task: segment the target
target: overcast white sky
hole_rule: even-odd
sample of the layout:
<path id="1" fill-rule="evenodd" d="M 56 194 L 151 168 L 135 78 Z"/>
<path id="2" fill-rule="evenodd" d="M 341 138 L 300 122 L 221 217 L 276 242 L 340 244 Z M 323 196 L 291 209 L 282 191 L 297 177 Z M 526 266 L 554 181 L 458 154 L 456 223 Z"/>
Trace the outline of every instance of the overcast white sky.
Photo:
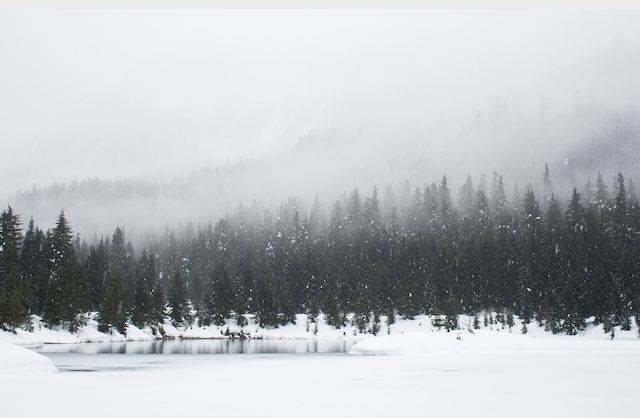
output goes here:
<path id="1" fill-rule="evenodd" d="M 290 149 L 298 138 L 314 128 L 367 125 L 388 129 L 412 126 L 429 127 L 441 120 L 456 122 L 471 120 L 477 110 L 498 94 L 508 97 L 522 91 L 547 72 L 572 64 L 612 45 L 617 36 L 628 42 L 640 42 L 640 14 L 636 11 L 366 11 L 249 11 L 206 10 L 194 11 L 0 11 L 0 146 L 3 156 L 0 166 L 0 197 L 35 184 L 41 186 L 88 177 L 113 178 L 135 176 L 187 174 L 194 169 L 244 157 L 254 157 Z"/>

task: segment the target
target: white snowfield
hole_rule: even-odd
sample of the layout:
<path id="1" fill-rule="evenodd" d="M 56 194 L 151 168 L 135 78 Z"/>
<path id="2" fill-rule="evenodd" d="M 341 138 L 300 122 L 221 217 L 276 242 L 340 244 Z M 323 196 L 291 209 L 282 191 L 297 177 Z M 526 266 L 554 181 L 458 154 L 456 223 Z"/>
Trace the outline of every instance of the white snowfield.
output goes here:
<path id="1" fill-rule="evenodd" d="M 44 367 L 44 356 L 5 344 L 0 345 L 0 393 L 2 417 L 151 417 L 367 417 L 638 417 L 635 403 L 640 367 L 640 342 L 636 325 L 629 331 L 616 330 L 613 341 L 600 327 L 590 326 L 579 336 L 554 335 L 531 323 L 525 336 L 520 333 L 521 326 L 517 321 L 511 332 L 500 324 L 469 332 L 467 318 L 460 318 L 461 331 L 448 332 L 432 328 L 429 318 L 421 316 L 412 321 L 400 320 L 391 327 L 391 336 L 383 325 L 380 336 L 364 340 L 353 346 L 351 354 L 195 355 L 140 355 L 142 367 L 91 372 L 52 372 L 52 366 Z M 43 366 L 38 373 L 5 373 L 6 363 L 15 360 L 19 367 Z M 289 325 L 291 338 L 298 338 L 307 324 Z M 334 338 L 352 338 L 346 329 L 327 331 Z M 95 355 L 100 359 L 122 359 L 125 355 Z M 287 326 L 273 331 L 286 336 Z"/>
<path id="2" fill-rule="evenodd" d="M 18 373 L 43 373 L 56 372 L 57 370 L 50 359 L 26 348 L 17 346 L 6 342 L 0 341 L 0 376 Z"/>
<path id="3" fill-rule="evenodd" d="M 381 336 L 363 341 L 356 344 L 350 349 L 350 354 L 361 355 L 390 355 L 436 353 L 466 353 L 536 351 L 588 351 L 596 349 L 601 350 L 637 350 L 640 354 L 640 339 L 629 339 L 631 332 L 618 333 L 617 341 L 611 341 L 610 337 L 602 332 L 606 339 L 599 338 L 601 333 L 594 332 L 595 327 L 586 335 L 574 336 L 556 335 L 543 331 L 539 327 L 530 325 L 529 328 L 534 328 L 530 334 L 522 335 L 515 326 L 510 333 L 508 330 L 457 330 L 449 332 L 445 330 L 433 330 L 429 332 L 413 332 L 396 335 Z"/>

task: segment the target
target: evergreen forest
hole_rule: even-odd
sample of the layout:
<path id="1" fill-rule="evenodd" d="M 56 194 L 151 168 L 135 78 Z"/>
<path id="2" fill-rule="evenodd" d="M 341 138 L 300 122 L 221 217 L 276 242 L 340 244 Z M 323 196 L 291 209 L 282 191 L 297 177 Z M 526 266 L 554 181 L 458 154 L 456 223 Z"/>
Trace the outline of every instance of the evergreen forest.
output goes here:
<path id="1" fill-rule="evenodd" d="M 159 238 L 151 234 L 135 246 L 126 239 L 124 228 L 117 227 L 112 236 L 97 238 L 90 243 L 75 234 L 62 210 L 53 229 L 42 230 L 31 220 L 27 222 L 9 206 L 0 215 L 0 324 L 4 330 L 31 329 L 33 315 L 39 315 L 48 327 L 62 326 L 74 331 L 82 326 L 89 312 L 95 312 L 101 330 L 125 332 L 128 325 L 160 327 L 167 318 L 176 326 L 223 324 L 232 317 L 242 327 L 251 313 L 262 327 L 276 327 L 296 321 L 296 313 L 306 313 L 314 322 L 322 311 L 327 322 L 338 329 L 349 319 L 362 332 L 374 332 L 382 316 L 392 323 L 398 315 L 409 319 L 419 314 L 442 315 L 455 327 L 457 315 L 479 316 L 483 312 L 496 312 L 523 320 L 522 332 L 527 332 L 527 324 L 536 321 L 553 333 L 577 334 L 591 317 L 609 333 L 616 327 L 630 330 L 632 317 L 640 320 L 640 209 L 632 182 L 619 173 L 611 184 L 598 173 L 596 180 L 557 196 L 549 170 L 545 166 L 541 187 L 516 188 L 508 200 L 503 178 L 495 172 L 488 182 L 483 176 L 475 186 L 470 176 L 457 194 L 450 191 L 446 179 L 414 189 L 407 184 L 398 200 L 389 185 L 380 199 L 377 188 L 364 197 L 357 188 L 324 208 L 318 197 L 308 210 L 301 210 L 295 197 L 283 202 L 276 214 L 265 208 L 239 206 L 235 213 L 196 229 L 190 224 L 176 232 L 168 228 Z"/>

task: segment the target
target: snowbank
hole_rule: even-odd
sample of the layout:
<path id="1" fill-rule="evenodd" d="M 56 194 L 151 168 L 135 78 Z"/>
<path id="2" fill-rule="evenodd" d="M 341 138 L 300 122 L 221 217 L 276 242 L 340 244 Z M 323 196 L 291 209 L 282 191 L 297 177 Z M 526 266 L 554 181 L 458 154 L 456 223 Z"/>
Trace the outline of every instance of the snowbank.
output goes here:
<path id="1" fill-rule="evenodd" d="M 0 341 L 0 375 L 11 373 L 22 373 L 27 372 L 32 373 L 37 372 L 41 373 L 45 372 L 56 372 L 57 370 L 50 359 L 26 348 L 17 346 L 6 342 Z"/>
<path id="2" fill-rule="evenodd" d="M 351 349 L 349 354 L 369 355 L 388 355 L 450 351 L 458 351 L 468 344 L 466 340 L 463 343 L 460 337 L 461 332 L 430 332 L 426 333 L 420 332 L 415 332 L 403 334 L 382 336 L 366 340 L 355 344 Z"/>
<path id="3" fill-rule="evenodd" d="M 441 352 L 473 352 L 503 350 L 519 350 L 542 349 L 547 345 L 546 341 L 507 332 L 483 331 L 478 330 L 474 333 L 459 330 L 448 332 L 444 330 L 417 332 L 405 333 L 398 335 L 381 336 L 363 341 L 356 344 L 352 347 L 350 354 L 370 355 L 391 355 Z"/>
<path id="4" fill-rule="evenodd" d="M 432 326 L 427 318 L 419 318 L 407 323 L 400 322 L 391 326 L 391 335 L 380 336 L 359 342 L 352 347 L 349 354 L 360 355 L 384 355 L 417 354 L 449 352 L 454 353 L 467 352 L 513 352 L 532 351 L 543 352 L 572 351 L 576 352 L 593 350 L 616 351 L 640 350 L 637 325 L 628 331 L 617 330 L 612 341 L 610 334 L 605 334 L 602 325 L 594 326 L 589 320 L 585 330 L 578 335 L 571 336 L 560 333 L 554 334 L 534 323 L 528 324 L 526 334 L 521 333 L 522 325 L 519 320 L 515 319 L 516 324 L 510 329 L 500 324 L 495 324 L 475 330 L 469 326 L 470 317 L 461 316 L 458 323 L 463 329 L 449 332 Z M 419 323 L 425 325 L 416 327 L 415 323 L 421 319 Z"/>
<path id="5" fill-rule="evenodd" d="M 219 326 L 214 325 L 201 327 L 197 326 L 189 327 L 175 327 L 168 322 L 164 324 L 163 329 L 166 336 L 173 338 L 228 338 L 229 334 L 233 335 L 243 334 L 248 338 L 271 339 L 335 339 L 372 337 L 372 334 L 362 334 L 350 323 L 338 329 L 327 324 L 321 313 L 316 322 L 309 321 L 306 314 L 296 314 L 296 324 L 288 324 L 284 326 L 262 328 L 256 323 L 254 315 L 245 315 L 249 324 L 239 328 L 235 319 L 227 319 L 225 325 Z"/>
<path id="6" fill-rule="evenodd" d="M 155 338 L 151 329 L 142 330 L 133 325 L 129 325 L 127 331 L 127 335 L 123 335 L 114 330 L 112 333 L 105 333 L 98 331 L 98 325 L 95 319 L 95 313 L 87 315 L 87 323 L 83 326 L 74 334 L 67 329 L 59 326 L 48 329 L 38 316 L 33 315 L 33 331 L 29 332 L 21 329 L 16 329 L 15 333 L 0 331 L 0 340 L 14 344 L 32 348 L 40 347 L 44 344 L 73 344 L 89 342 L 110 342 L 133 341 L 145 341 L 154 340 Z"/>
<path id="7" fill-rule="evenodd" d="M 14 333 L 0 331 L 0 340 L 23 346 L 35 348 L 47 344 L 72 344 L 90 342 L 150 341 L 158 338 L 191 339 L 220 339 L 236 337 L 267 339 L 316 339 L 320 340 L 363 339 L 373 339 L 373 334 L 359 332 L 351 321 L 347 321 L 346 325 L 337 329 L 327 324 L 321 313 L 315 323 L 311 321 L 303 314 L 298 314 L 296 324 L 289 324 L 285 326 L 262 328 L 257 324 L 253 315 L 245 315 L 249 323 L 243 327 L 238 326 L 235 319 L 227 319 L 224 325 L 200 326 L 196 323 L 191 326 L 174 326 L 168 319 L 157 331 L 147 327 L 142 329 L 130 324 L 125 335 L 116 332 L 106 333 L 98 331 L 98 325 L 95 319 L 96 313 L 87 314 L 85 325 L 75 333 L 61 327 L 47 328 L 36 315 L 33 320 L 33 332 L 18 330 Z M 473 343 L 473 349 L 490 349 L 497 344 L 501 346 L 516 349 L 523 345 L 540 349 L 539 344 L 530 340 L 556 340 L 560 339 L 579 340 L 611 341 L 611 335 L 604 333 L 602 325 L 595 326 L 588 319 L 586 329 L 576 336 L 567 336 L 563 334 L 553 334 L 535 323 L 528 324 L 526 336 L 521 335 L 522 325 L 518 318 L 514 318 L 514 326 L 510 329 L 501 323 L 496 323 L 494 314 L 494 320 L 486 326 L 482 323 L 477 331 L 470 326 L 473 318 L 468 316 L 460 316 L 458 322 L 462 331 L 453 331 L 448 333 L 433 326 L 431 316 L 419 315 L 412 320 L 399 318 L 391 326 L 387 326 L 385 316 L 380 320 L 378 336 L 399 336 L 396 344 L 407 346 L 402 352 L 427 352 L 435 350 L 459 350 Z M 638 327 L 633 320 L 631 330 L 623 331 L 616 327 L 614 341 L 638 342 Z M 395 353 L 400 351 L 391 346 L 385 347 L 379 346 L 378 337 L 370 349 L 366 343 L 355 348 L 367 353 Z M 402 335 L 413 333 L 430 334 L 419 337 L 407 337 Z"/>
<path id="8" fill-rule="evenodd" d="M 98 331 L 98 325 L 95 319 L 95 312 L 87 315 L 86 324 L 75 333 L 71 333 L 68 329 L 59 326 L 48 329 L 37 315 L 33 317 L 33 331 L 29 332 L 19 329 L 14 333 L 0 331 L 0 340 L 23 346 L 35 348 L 47 344 L 72 344 L 90 342 L 148 341 L 163 337 L 178 339 L 225 339 L 242 334 L 247 338 L 274 339 L 322 339 L 365 338 L 372 335 L 361 335 L 351 323 L 337 330 L 326 323 L 321 315 L 315 323 L 308 320 L 306 315 L 298 314 L 296 324 L 289 324 L 285 326 L 262 328 L 256 323 L 253 315 L 246 315 L 248 323 L 245 327 L 239 327 L 235 319 L 228 319 L 223 326 L 214 325 L 206 326 L 175 326 L 167 319 L 160 328 L 162 335 L 158 335 L 155 331 L 148 327 L 141 329 L 131 324 L 127 326 L 126 336 L 114 330 L 108 333 Z"/>

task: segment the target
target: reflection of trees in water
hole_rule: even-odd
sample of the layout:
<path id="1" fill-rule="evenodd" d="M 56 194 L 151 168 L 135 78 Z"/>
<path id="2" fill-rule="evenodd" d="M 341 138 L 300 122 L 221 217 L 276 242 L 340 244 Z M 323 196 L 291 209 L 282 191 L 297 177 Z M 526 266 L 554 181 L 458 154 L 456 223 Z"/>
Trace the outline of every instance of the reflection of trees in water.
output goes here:
<path id="1" fill-rule="evenodd" d="M 165 355 L 178 354 L 186 355 L 191 354 L 303 354 L 326 353 L 346 353 L 358 341 L 350 340 L 279 340 L 262 339 L 246 340 L 212 339 L 185 339 L 177 340 L 136 341 L 122 342 L 97 342 L 91 343 L 46 345 L 38 351 L 45 353 L 107 354 L 126 354 L 130 355 L 143 354 L 161 354 Z"/>

